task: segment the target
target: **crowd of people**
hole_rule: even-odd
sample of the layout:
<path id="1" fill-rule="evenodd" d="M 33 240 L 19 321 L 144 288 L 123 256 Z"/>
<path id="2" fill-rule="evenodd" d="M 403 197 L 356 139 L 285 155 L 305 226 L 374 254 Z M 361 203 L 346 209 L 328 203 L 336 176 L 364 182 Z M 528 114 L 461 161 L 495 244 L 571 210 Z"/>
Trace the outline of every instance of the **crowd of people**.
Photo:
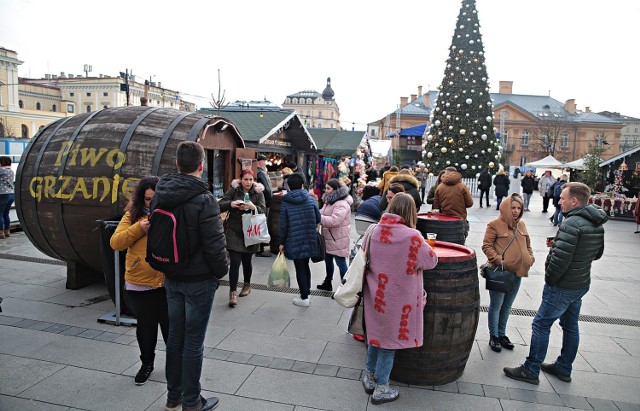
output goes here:
<path id="1" fill-rule="evenodd" d="M 142 365 L 133 382 L 143 385 L 153 371 L 158 327 L 166 344 L 167 410 L 211 410 L 219 404 L 218 397 L 202 397 L 200 385 L 204 340 L 219 279 L 229 274 L 229 306 L 234 307 L 251 292 L 252 257 L 265 251 L 261 244 L 245 246 L 242 219 L 246 213 L 268 213 L 272 189 L 264 168 L 265 156 L 258 156 L 258 175 L 245 168 L 218 202 L 202 179 L 205 155 L 202 146 L 195 142 L 181 142 L 176 151 L 178 173 L 141 178 L 110 241 L 114 249 L 127 250 L 125 280 L 126 294 L 138 321 L 136 332 Z M 370 165 L 366 169 L 367 177 L 378 183 L 365 185 L 357 212 L 379 222 L 367 234 L 362 246 L 369 259 L 362 290 L 366 328 L 367 357 L 362 385 L 375 405 L 399 398 L 399 391 L 388 384 L 396 350 L 422 346 L 426 297 L 421 272 L 435 267 L 438 261 L 436 253 L 416 228 L 418 210 L 425 200 L 426 181 L 430 174 L 422 164 L 415 167 L 390 167 L 380 175 Z M 553 218 L 560 227 L 545 263 L 545 285 L 541 305 L 533 321 L 530 353 L 523 365 L 503 370 L 508 377 L 537 385 L 540 370 L 569 382 L 579 340 L 577 323 L 582 298 L 589 288 L 591 262 L 602 255 L 604 229 L 607 213 L 588 203 L 590 189 L 582 183 L 567 183 L 564 178 L 550 182 L 543 178 L 539 186 L 547 204 L 552 197 L 557 211 Z M 330 292 L 343 279 L 348 267 L 353 198 L 345 182 L 334 178 L 326 181 L 321 199 L 310 192 L 303 172 L 289 167 L 284 183 L 279 225 L 279 250 L 293 263 L 300 295 L 291 301 L 297 306 L 310 307 L 311 279 L 310 260 L 320 254 L 318 235 L 322 236 L 325 246 L 324 262 L 325 276 L 318 289 Z M 491 292 L 488 317 L 489 347 L 496 352 L 514 347 L 506 332 L 509 314 L 521 284 L 534 262 L 531 242 L 523 216 L 528 211 L 534 183 L 531 173 L 526 171 L 521 183 L 523 194 L 509 191 L 509 180 L 502 182 L 500 171 L 493 180 L 487 169 L 479 177 L 480 198 L 490 207 L 488 193 L 492 184 L 496 185 L 498 217 L 487 224 L 482 247 L 490 266 L 500 266 L 516 275 L 514 291 L 510 293 Z M 189 264 L 169 274 L 153 269 L 147 260 L 150 214 L 159 209 L 181 210 L 189 241 L 176 246 L 186 248 Z M 460 218 L 465 222 L 464 231 L 468 235 L 467 209 L 473 206 L 473 197 L 455 167 L 448 167 L 438 173 L 437 182 L 427 194 L 426 202 L 442 213 Z M 561 355 L 552 363 L 544 363 L 551 326 L 558 317 L 564 334 Z M 237 291 L 241 264 L 243 269 L 243 287 L 238 295 Z M 336 264 L 341 280 L 334 279 Z"/>

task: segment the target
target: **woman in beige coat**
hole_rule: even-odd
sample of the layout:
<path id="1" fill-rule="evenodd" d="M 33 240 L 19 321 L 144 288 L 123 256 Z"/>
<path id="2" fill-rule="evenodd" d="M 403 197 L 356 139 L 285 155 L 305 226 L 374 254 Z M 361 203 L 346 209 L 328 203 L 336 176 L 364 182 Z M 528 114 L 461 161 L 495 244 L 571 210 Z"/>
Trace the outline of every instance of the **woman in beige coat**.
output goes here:
<path id="1" fill-rule="evenodd" d="M 514 193 L 507 197 L 500 205 L 500 216 L 487 225 L 482 247 L 483 252 L 487 256 L 489 265 L 495 267 L 504 264 L 505 270 L 516 272 L 516 281 L 513 293 L 505 293 L 489 291 L 490 301 L 488 316 L 488 323 L 490 335 L 489 345 L 493 351 L 500 352 L 502 348 L 512 350 L 514 346 L 506 335 L 506 327 L 511 307 L 518 292 L 522 277 L 528 277 L 528 272 L 534 261 L 530 240 L 525 223 L 521 219 L 523 214 L 524 202 L 520 194 Z"/>

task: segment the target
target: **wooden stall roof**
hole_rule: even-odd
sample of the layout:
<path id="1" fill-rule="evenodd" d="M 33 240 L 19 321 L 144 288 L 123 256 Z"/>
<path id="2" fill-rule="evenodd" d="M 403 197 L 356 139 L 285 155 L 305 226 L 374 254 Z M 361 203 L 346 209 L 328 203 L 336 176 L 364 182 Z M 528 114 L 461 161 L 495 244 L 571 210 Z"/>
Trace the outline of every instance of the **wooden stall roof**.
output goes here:
<path id="1" fill-rule="evenodd" d="M 348 131 L 332 129 L 328 129 L 310 128 L 309 130 L 322 154 L 332 156 L 350 156 L 355 153 L 358 147 L 366 137 L 366 131 Z"/>
<path id="2" fill-rule="evenodd" d="M 230 121 L 236 126 L 245 142 L 257 144 L 263 143 L 267 139 L 283 132 L 295 147 L 300 150 L 317 151 L 317 145 L 309 132 L 295 111 L 286 109 L 230 108 L 228 107 L 222 110 L 202 108 L 198 112 L 219 116 Z"/>

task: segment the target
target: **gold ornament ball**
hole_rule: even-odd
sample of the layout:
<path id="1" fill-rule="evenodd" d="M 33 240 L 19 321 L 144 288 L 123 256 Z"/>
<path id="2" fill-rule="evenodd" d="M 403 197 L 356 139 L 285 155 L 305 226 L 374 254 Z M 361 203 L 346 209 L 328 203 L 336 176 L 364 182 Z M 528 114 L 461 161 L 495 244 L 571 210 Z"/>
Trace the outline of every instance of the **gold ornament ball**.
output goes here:
<path id="1" fill-rule="evenodd" d="M 488 166 L 490 167 L 488 168 L 494 168 L 495 164 L 494 162 L 489 162 Z"/>

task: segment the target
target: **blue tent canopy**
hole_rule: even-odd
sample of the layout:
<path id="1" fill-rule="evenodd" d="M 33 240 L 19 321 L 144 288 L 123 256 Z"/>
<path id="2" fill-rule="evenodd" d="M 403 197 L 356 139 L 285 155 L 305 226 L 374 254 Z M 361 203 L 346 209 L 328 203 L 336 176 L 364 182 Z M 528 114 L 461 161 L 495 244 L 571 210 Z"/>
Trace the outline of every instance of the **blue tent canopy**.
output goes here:
<path id="1" fill-rule="evenodd" d="M 400 131 L 400 136 L 403 137 L 421 137 L 424 135 L 427 124 L 421 124 L 423 125 L 419 125 L 408 128 L 402 129 Z M 393 137 L 397 135 L 397 133 L 395 132 L 391 132 L 387 134 L 387 137 Z"/>

